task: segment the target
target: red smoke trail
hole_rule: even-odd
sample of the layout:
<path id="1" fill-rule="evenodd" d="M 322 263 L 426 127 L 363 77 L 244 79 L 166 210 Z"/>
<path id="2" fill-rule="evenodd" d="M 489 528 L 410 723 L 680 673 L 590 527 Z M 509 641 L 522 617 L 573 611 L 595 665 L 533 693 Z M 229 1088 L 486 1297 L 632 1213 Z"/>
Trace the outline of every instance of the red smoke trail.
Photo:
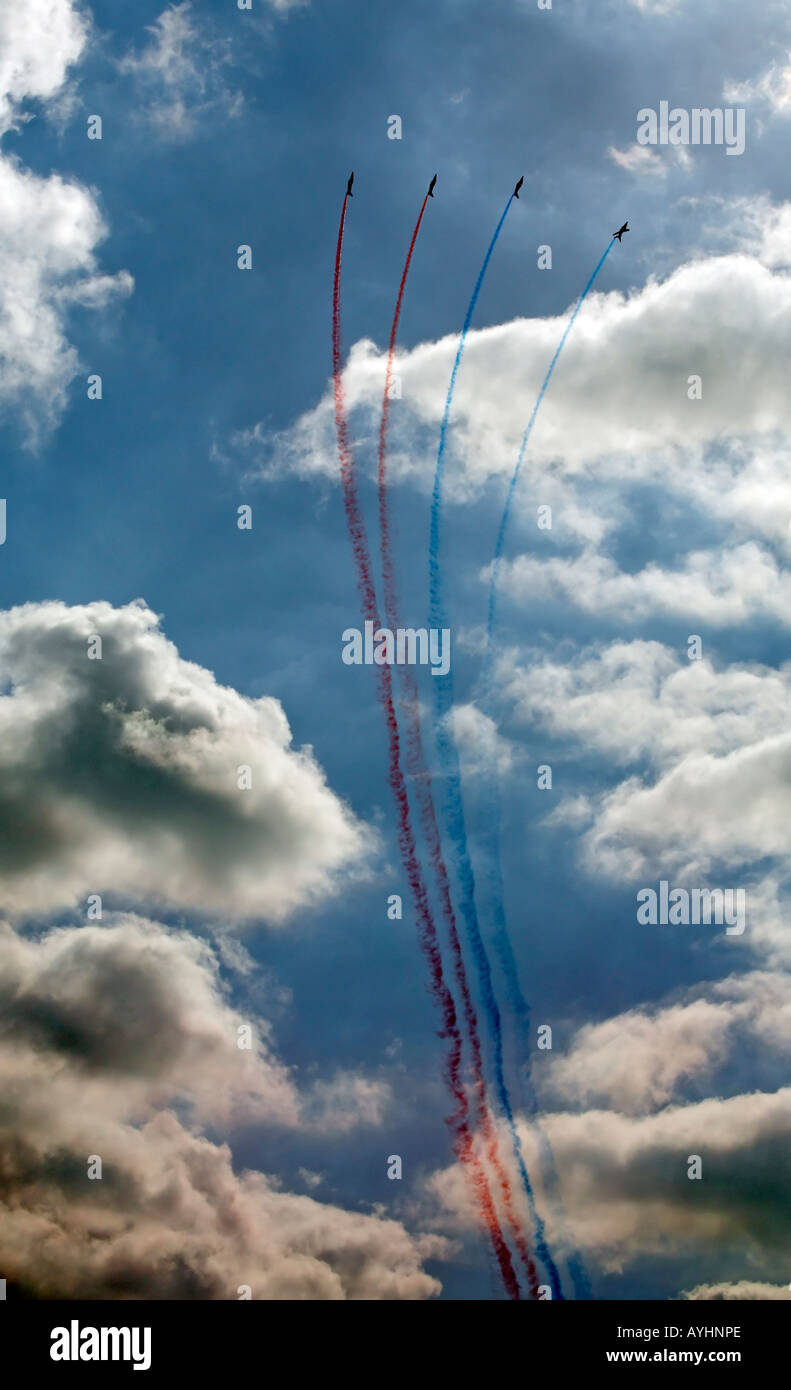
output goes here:
<path id="1" fill-rule="evenodd" d="M 507 1220 L 516 1247 L 525 1266 L 531 1295 L 537 1297 L 539 1281 L 514 1209 L 511 1184 L 500 1158 L 497 1133 L 487 1103 L 479 1028 L 467 978 L 432 795 L 430 775 L 423 751 L 417 681 L 411 668 L 406 665 L 400 668 L 405 697 L 401 703 L 407 722 L 407 768 L 414 781 L 422 830 L 426 840 L 450 943 L 455 979 L 463 1005 L 464 1017 L 472 1051 L 475 1105 L 478 1124 L 487 1146 L 487 1155 L 499 1184 Z M 386 624 L 393 631 L 401 627 L 391 539 L 387 483 L 387 436 L 393 363 L 402 303 L 410 265 L 428 199 L 426 194 L 413 232 L 400 282 L 390 334 L 379 435 L 378 462 L 378 495 Z"/>
<path id="2" fill-rule="evenodd" d="M 446 1079 L 456 1104 L 456 1113 L 448 1120 L 454 1131 L 454 1152 L 470 1178 L 509 1297 L 519 1299 L 519 1287 L 509 1251 L 501 1230 L 485 1172 L 476 1154 L 468 1121 L 468 1102 L 460 1074 L 461 1040 L 453 998 L 444 980 L 439 941 L 417 855 L 404 777 L 400 762 L 400 743 L 392 693 L 392 677 L 389 664 L 377 667 L 377 684 L 385 715 L 389 749 L 389 782 L 397 804 L 399 848 L 418 914 L 420 945 L 429 968 L 432 994 L 440 1010 L 443 1024 L 440 1036 L 449 1040 L 449 1054 L 446 1065 Z M 346 519 L 353 550 L 364 618 L 374 622 L 376 631 L 380 627 L 364 522 L 360 510 L 353 459 L 349 444 L 342 376 L 340 337 L 340 272 L 348 194 L 343 203 L 338 236 L 333 287 L 332 326 L 333 377 L 336 430 Z"/>

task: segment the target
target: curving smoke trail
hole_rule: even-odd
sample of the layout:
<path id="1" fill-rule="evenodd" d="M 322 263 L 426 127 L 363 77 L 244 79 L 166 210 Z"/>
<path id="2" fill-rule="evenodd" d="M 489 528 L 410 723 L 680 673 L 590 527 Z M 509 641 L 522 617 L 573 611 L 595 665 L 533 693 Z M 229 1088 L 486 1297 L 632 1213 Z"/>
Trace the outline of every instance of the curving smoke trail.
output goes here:
<path id="1" fill-rule="evenodd" d="M 532 1119 L 540 1150 L 547 1194 L 554 1203 L 559 1219 L 563 1216 L 557 1192 L 558 1179 L 550 1144 L 537 1119 L 538 1107 L 531 1077 L 530 1024 L 530 1009 L 521 987 L 505 916 L 503 878 L 500 851 L 500 797 L 496 764 L 493 762 L 484 787 L 484 803 L 482 821 L 490 861 L 489 880 L 492 908 L 494 950 L 507 984 L 509 1002 L 517 1022 L 517 1035 L 521 1042 L 527 1110 Z M 483 672 L 482 708 L 487 709 L 493 702 L 493 669 L 498 577 L 508 521 L 523 461 L 537 415 L 557 363 L 584 301 L 592 287 L 613 244 L 611 240 L 576 303 L 544 378 L 522 439 L 515 467 L 509 485 L 498 532 L 490 579 L 487 627 L 487 640 Z M 591 1286 L 580 1254 L 574 1250 L 568 1257 L 569 1269 L 578 1298 L 591 1298 Z"/>
<path id="2" fill-rule="evenodd" d="M 418 685 L 412 667 L 403 664 L 400 670 L 404 696 L 400 703 L 406 728 L 406 767 L 413 781 L 421 826 L 426 843 L 450 946 L 457 991 L 462 1002 L 464 1021 L 472 1055 L 473 1095 L 475 1117 L 486 1147 L 486 1154 L 499 1185 L 504 1212 L 514 1243 L 526 1270 L 529 1290 L 534 1298 L 538 1292 L 538 1278 L 514 1207 L 511 1182 L 500 1158 L 498 1136 L 487 1102 L 481 1044 L 476 1014 L 467 978 L 433 800 L 430 775 L 423 750 Z M 401 277 L 390 334 L 379 433 L 378 458 L 378 493 L 385 617 L 391 632 L 401 627 L 391 534 L 387 478 L 387 434 L 394 356 L 401 310 L 410 265 L 428 200 L 428 193 L 424 198 L 411 238 Z"/>
<path id="3" fill-rule="evenodd" d="M 614 243 L 610 241 L 581 294 L 570 317 L 546 374 L 522 439 L 517 460 L 509 485 L 497 538 L 490 582 L 487 628 L 487 671 L 491 661 L 493 637 L 496 617 L 497 584 L 501 557 L 513 499 L 525 453 L 537 415 L 557 363 L 583 303 L 594 283 Z"/>
<path id="4" fill-rule="evenodd" d="M 458 752 L 449 717 L 453 702 L 452 674 L 434 676 L 434 732 L 443 787 L 443 810 L 445 823 L 453 851 L 454 864 L 460 888 L 460 907 L 477 973 L 480 994 L 493 1044 L 495 1087 L 499 1103 L 505 1116 L 519 1177 L 528 1202 L 535 1231 L 535 1249 L 547 1270 L 554 1299 L 564 1298 L 560 1277 L 547 1243 L 543 1220 L 538 1212 L 516 1124 L 504 1069 L 502 1023 L 493 985 L 491 968 L 480 928 L 475 895 L 475 880 L 469 851 L 462 795 Z M 471 321 L 490 260 L 513 199 L 513 193 L 505 207 L 486 252 L 466 313 L 452 371 L 443 413 L 432 493 L 429 554 L 429 594 L 430 626 L 439 630 L 446 626 L 440 554 L 440 528 L 447 433 L 456 381 Z"/>
<path id="5" fill-rule="evenodd" d="M 378 694 L 384 710 L 388 739 L 389 761 L 389 781 L 397 807 L 399 849 L 416 908 L 419 942 L 429 970 L 431 992 L 443 1020 L 440 1036 L 448 1039 L 449 1049 L 444 1074 L 455 1104 L 455 1112 L 447 1121 L 454 1134 L 453 1148 L 474 1190 L 478 1208 L 489 1235 L 505 1288 L 512 1299 L 520 1299 L 519 1285 L 484 1170 L 476 1153 L 468 1120 L 469 1106 L 460 1071 L 461 1041 L 454 1001 L 444 979 L 439 940 L 416 850 L 403 771 L 400 762 L 399 734 L 392 696 L 392 679 L 389 665 L 377 667 Z M 345 514 L 354 556 L 358 585 L 364 617 L 379 626 L 377 605 L 364 522 L 359 503 L 354 462 L 349 443 L 342 373 L 340 333 L 340 278 L 344 230 L 349 192 L 343 202 L 336 249 L 332 309 L 332 361 L 336 429 Z"/>

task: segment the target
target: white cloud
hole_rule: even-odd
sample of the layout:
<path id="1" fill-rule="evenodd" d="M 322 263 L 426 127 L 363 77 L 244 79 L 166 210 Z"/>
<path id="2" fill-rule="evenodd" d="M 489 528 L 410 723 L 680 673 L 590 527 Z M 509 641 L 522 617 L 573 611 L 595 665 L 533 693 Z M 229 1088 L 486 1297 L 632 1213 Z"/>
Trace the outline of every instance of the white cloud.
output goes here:
<path id="1" fill-rule="evenodd" d="M 575 1105 L 605 1105 L 629 1114 L 640 1113 L 668 1103 L 681 1081 L 713 1069 L 724 1054 L 730 1019 L 727 1011 L 704 999 L 696 999 L 687 1005 L 678 1005 L 656 1012 L 633 1010 L 597 1024 L 584 1025 L 578 1032 L 568 1053 L 554 1060 L 547 1086 L 561 1098 Z"/>
<path id="2" fill-rule="evenodd" d="M 80 368 L 78 355 L 66 338 L 64 316 L 69 301 L 102 308 L 116 295 L 130 293 L 133 281 L 126 271 L 112 277 L 98 274 L 94 250 L 107 231 L 93 196 L 80 186 L 55 175 L 42 179 L 22 169 L 14 159 L 0 156 L 0 356 L 4 360 L 0 384 L 0 404 L 21 404 L 28 433 L 34 441 L 40 428 L 52 425 L 65 405 L 67 388 Z"/>
<path id="3" fill-rule="evenodd" d="M 791 852 L 791 733 L 764 739 L 719 758 L 706 753 L 690 753 L 651 786 L 644 786 L 638 778 L 631 778 L 603 797 L 597 822 L 586 838 L 587 861 L 614 875 L 631 878 L 655 876 L 659 870 L 697 879 L 709 877 L 714 865 L 729 868 L 742 867 L 767 856 L 787 863 Z"/>
<path id="4" fill-rule="evenodd" d="M 688 1082 L 710 1086 L 726 1064 L 738 1062 L 737 1051 L 761 1058 L 770 1072 L 769 1059 L 779 1073 L 785 1072 L 791 1048 L 791 976 L 782 972 L 755 971 L 686 990 L 683 998 L 662 1007 L 633 1009 L 601 1022 L 580 1027 L 567 1051 L 554 1057 L 546 1081 L 547 1094 L 577 1108 L 605 1106 L 632 1115 L 655 1110 L 682 1096 Z"/>
<path id="5" fill-rule="evenodd" d="M 702 246 L 709 248 L 707 254 L 736 251 L 753 257 L 763 265 L 774 268 L 791 266 L 791 203 L 773 204 L 766 195 L 727 198 L 714 194 L 684 196 L 678 200 L 679 211 L 693 213 Z"/>
<path id="6" fill-rule="evenodd" d="M 520 720 L 536 720 L 556 737 L 569 737 L 621 764 L 649 758 L 657 767 L 670 767 L 682 756 L 696 752 L 724 755 L 766 736 L 785 732 L 791 689 L 791 665 L 775 668 L 733 665 L 718 671 L 707 658 L 695 662 L 656 641 L 634 640 L 586 650 L 566 662 L 538 656 L 523 668 L 509 659 L 501 663 L 499 676 Z"/>
<path id="7" fill-rule="evenodd" d="M 449 715 L 464 774 L 469 777 L 492 771 L 495 767 L 500 775 L 506 775 L 511 769 L 514 759 L 514 747 L 500 735 L 494 720 L 471 702 L 455 705 Z"/>
<path id="8" fill-rule="evenodd" d="M 515 598 L 560 597 L 587 612 L 633 622 L 658 614 L 682 618 L 688 622 L 704 622 L 713 627 L 730 626 L 763 616 L 791 625 L 791 577 L 766 550 L 751 542 L 723 552 L 701 551 L 689 553 L 678 570 L 665 569 L 653 563 L 633 574 L 622 571 L 613 560 L 590 549 L 575 557 L 556 557 L 545 559 L 524 555 L 501 567 L 501 588 Z"/>
<path id="9" fill-rule="evenodd" d="M 6 926 L 0 927 L 3 1015 L 0 1050 L 6 1081 L 27 1075 L 59 1095 L 65 1110 L 76 1104 L 78 1091 L 85 1114 L 113 1116 L 147 1113 L 158 1100 L 189 1107 L 190 1114 L 204 1121 L 242 1122 L 257 1119 L 288 1126 L 299 1124 L 299 1097 L 292 1078 L 270 1051 L 267 1025 L 256 1019 L 249 1050 L 237 1048 L 237 1029 L 243 1022 L 224 1000 L 215 955 L 206 941 L 129 914 L 107 917 L 101 925 L 54 929 L 35 939 L 20 938 Z"/>
<path id="10" fill-rule="evenodd" d="M 326 1133 L 343 1132 L 359 1124 L 377 1127 L 381 1125 L 386 1108 L 391 1099 L 389 1087 L 382 1082 L 348 1072 L 340 1072 L 327 1082 L 319 1081 L 315 1082 L 305 1103 L 304 1119 Z"/>
<path id="11" fill-rule="evenodd" d="M 791 970 L 791 904 L 777 877 L 765 873 L 750 889 L 750 917 L 749 945 L 765 960 L 768 967 Z"/>
<path id="12" fill-rule="evenodd" d="M 195 133 L 202 118 L 210 113 L 222 112 L 227 116 L 238 116 L 242 106 L 242 95 L 226 83 L 226 72 L 231 60 L 230 39 L 214 37 L 206 31 L 205 18 L 196 24 L 190 0 L 170 5 L 148 29 L 149 41 L 138 53 L 130 53 L 121 60 L 121 71 L 135 80 L 143 103 L 143 113 L 162 138 L 176 140 L 188 138 Z"/>
<path id="13" fill-rule="evenodd" d="M 0 356 L 4 366 L 0 382 L 0 406 L 20 406 L 29 442 L 35 442 L 41 430 L 52 426 L 65 405 L 67 387 L 81 367 L 76 352 L 67 340 L 65 316 L 69 303 L 79 302 L 94 308 L 103 308 L 112 297 L 131 292 L 132 278 L 126 271 L 114 276 L 99 274 L 94 250 L 107 234 L 94 194 L 83 187 L 56 174 L 43 179 L 25 170 L 15 158 L 4 154 L 0 156 Z M 31 0 L 25 6 L 6 5 L 0 15 L 0 136 L 27 117 L 22 103 L 31 98 L 51 103 L 63 92 L 69 68 L 81 57 L 87 40 L 87 22 L 71 0 Z"/>
<path id="14" fill-rule="evenodd" d="M 27 0 L 24 5 L 5 4 L 0 12 L 0 136 L 12 128 L 23 117 L 20 110 L 22 103 L 31 98 L 47 103 L 60 94 L 69 68 L 77 62 L 83 53 L 88 37 L 88 19 L 73 0 Z"/>
<path id="15" fill-rule="evenodd" d="M 783 366 L 791 347 L 791 277 L 775 265 L 787 240 L 788 216 L 779 212 L 752 245 L 763 256 L 735 253 L 697 259 L 627 295 L 607 290 L 607 266 L 583 307 L 537 419 L 527 455 L 531 481 L 537 490 L 558 475 L 587 482 L 594 462 L 596 482 L 657 480 L 681 495 L 711 504 L 716 514 L 733 516 L 745 506 L 727 495 L 756 449 L 772 450 L 773 435 L 791 428 L 791 413 Z M 454 425 L 449 447 L 453 484 L 447 494 L 466 502 L 492 476 L 510 477 L 535 395 L 567 323 L 568 308 L 557 317 L 515 321 L 470 333 L 454 399 Z M 392 417 L 391 476 L 416 480 L 427 487 L 433 475 L 437 431 L 458 340 L 454 335 L 396 355 L 404 395 Z M 258 470 L 336 477 L 332 392 L 329 388 L 319 403 L 285 432 L 272 436 L 260 425 L 238 435 L 234 443 Z M 354 433 L 360 443 L 372 436 L 381 403 L 385 356 L 368 340 L 353 345 L 343 376 Z M 770 470 L 789 495 L 789 468 L 779 448 Z M 689 399 L 689 376 L 702 377 L 702 399 Z M 759 507 L 757 470 L 750 482 L 750 504 Z M 777 498 L 762 508 L 767 517 Z"/>
<path id="16" fill-rule="evenodd" d="M 777 208 L 764 199 L 760 199 L 752 203 L 752 218 L 755 238 L 758 243 L 758 255 L 763 264 L 772 267 L 791 267 L 791 204 L 786 203 Z"/>
<path id="17" fill-rule="evenodd" d="M 631 0 L 631 3 L 644 13 L 661 15 L 675 13 L 681 5 L 682 0 Z"/>
<path id="18" fill-rule="evenodd" d="M 785 733 L 788 702 L 791 697 L 791 665 L 775 668 L 733 665 L 717 671 L 708 659 L 692 662 L 658 642 L 636 640 L 585 651 L 566 663 L 538 657 L 522 668 L 509 658 L 500 663 L 499 676 L 519 720 L 536 720 L 556 737 L 568 737 L 622 765 L 648 758 L 656 768 L 669 769 L 687 755 L 704 752 L 721 757 L 766 737 Z"/>
<path id="19" fill-rule="evenodd" d="M 551 504 L 554 530 L 541 533 L 541 550 L 504 564 L 502 584 L 516 595 L 559 597 L 593 614 L 637 623 L 658 614 L 721 627 L 758 618 L 788 624 L 791 594 L 787 562 L 791 557 L 791 470 L 785 440 L 791 417 L 782 364 L 791 349 L 791 274 L 791 204 L 776 208 L 763 201 L 720 208 L 719 219 L 738 251 L 696 259 L 631 294 L 593 292 L 584 305 L 537 418 L 515 502 L 517 509 Z M 532 401 L 567 323 L 567 313 L 557 319 L 521 320 L 470 333 L 454 400 L 454 423 L 448 447 L 447 503 L 470 504 L 491 476 L 511 476 Z M 433 476 L 437 430 L 456 344 L 456 336 L 397 355 L 404 396 L 391 416 L 390 477 L 427 488 Z M 261 425 L 236 436 L 235 445 L 261 474 L 290 470 L 305 478 L 321 473 L 337 482 L 332 394 L 330 390 L 288 430 L 271 437 Z M 686 548 L 672 564 L 651 559 L 635 573 L 626 573 L 606 551 L 607 537 L 629 520 L 626 496 L 631 488 L 662 489 L 666 505 L 687 511 Z M 368 458 L 381 400 L 385 355 L 365 339 L 353 345 L 344 376 L 358 454 Z M 689 378 L 701 378 L 702 398 L 689 399 Z M 583 541 L 582 553 L 568 557 L 568 545 Z M 686 534 L 674 527 L 676 553 Z M 705 525 L 707 549 L 698 540 Z"/>
<path id="20" fill-rule="evenodd" d="M 279 923 L 293 910 L 335 890 L 347 875 L 363 871 L 374 847 L 372 837 L 330 790 L 309 748 L 294 750 L 283 707 L 273 698 L 249 699 L 217 683 L 210 672 L 182 659 L 160 631 L 156 617 L 140 601 L 119 609 L 102 602 L 71 608 L 59 603 L 31 604 L 0 614 L 0 658 L 10 690 L 0 697 L 3 791 L 0 804 L 6 850 L 0 855 L 0 903 L 11 913 L 39 912 L 75 904 L 91 892 L 111 893 L 137 901 L 163 902 L 229 919 L 260 917 Z M 102 660 L 88 659 L 90 635 L 102 638 Z M 252 788 L 239 789 L 238 768 L 248 766 L 252 772 Z"/>
<path id="21" fill-rule="evenodd" d="M 745 1280 L 731 1284 L 723 1283 L 717 1284 L 699 1285 L 681 1295 L 684 1299 L 696 1301 L 703 1300 L 713 1301 L 720 1300 L 755 1301 L 791 1301 L 791 1288 L 787 1285 L 776 1285 Z"/>
<path id="22" fill-rule="evenodd" d="M 588 866 L 598 872 L 633 878 L 665 872 L 707 876 L 713 864 L 741 867 L 771 855 L 785 865 L 791 852 L 788 824 L 791 800 L 791 737 L 787 730 L 787 710 L 791 687 L 791 668 L 733 667 L 717 673 L 707 661 L 691 663 L 655 642 L 615 643 L 602 652 L 565 663 L 537 660 L 531 670 L 502 665 L 502 678 L 520 719 L 537 719 L 557 737 L 568 736 L 626 765 L 647 759 L 657 773 L 654 781 L 642 770 L 597 797 L 595 822 L 583 841 Z"/>
<path id="23" fill-rule="evenodd" d="M 667 176 L 669 166 L 666 160 L 659 155 L 657 151 L 647 146 L 636 143 L 622 150 L 610 145 L 607 151 L 609 158 L 619 166 L 629 172 L 653 178 L 663 178 Z"/>
<path id="24" fill-rule="evenodd" d="M 786 56 L 785 61 L 772 64 L 754 79 L 740 82 L 731 80 L 726 82 L 723 95 L 726 102 L 732 105 L 755 103 L 766 107 L 772 115 L 791 116 L 791 51 Z"/>
<path id="25" fill-rule="evenodd" d="M 184 1128 L 168 1110 L 141 1126 L 102 1124 L 65 1133 L 54 1127 L 13 1157 L 25 1198 L 3 1212 L 0 1254 L 7 1279 L 40 1296 L 57 1298 L 236 1299 L 240 1285 L 247 1284 L 256 1300 L 419 1300 L 438 1295 L 442 1285 L 422 1268 L 424 1260 L 448 1257 L 449 1243 L 434 1235 L 411 1235 L 398 1220 L 350 1211 L 281 1190 L 262 1173 L 233 1171 L 230 1150 Z M 100 1184 L 70 1176 L 84 1171 L 86 1151 L 102 1153 L 108 1177 Z M 66 1171 L 65 1181 L 58 1182 L 59 1166 Z"/>
<path id="26" fill-rule="evenodd" d="M 546 818 L 546 825 L 563 825 L 576 829 L 580 829 L 591 823 L 594 817 L 594 813 L 591 799 L 583 794 L 575 796 L 561 798 L 556 807 Z"/>

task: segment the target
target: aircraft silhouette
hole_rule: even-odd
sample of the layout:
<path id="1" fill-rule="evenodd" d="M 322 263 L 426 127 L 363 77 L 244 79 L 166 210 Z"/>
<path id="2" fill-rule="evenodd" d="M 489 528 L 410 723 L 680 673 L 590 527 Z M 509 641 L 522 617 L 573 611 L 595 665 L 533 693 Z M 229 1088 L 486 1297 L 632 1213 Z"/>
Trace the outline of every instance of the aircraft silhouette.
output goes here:
<path id="1" fill-rule="evenodd" d="M 437 175 L 435 174 L 432 179 L 429 186 L 428 193 L 429 198 L 434 196 L 433 191 L 437 181 Z"/>
<path id="2" fill-rule="evenodd" d="M 349 177 L 346 190 L 347 196 L 353 196 L 352 191 L 352 186 L 354 178 L 354 173 L 353 170 Z"/>
<path id="3" fill-rule="evenodd" d="M 521 176 L 516 185 L 512 196 L 518 198 L 519 196 L 519 191 L 522 186 L 524 182 L 524 176 Z"/>
<path id="4" fill-rule="evenodd" d="M 628 226 L 628 222 L 625 222 L 621 228 L 616 232 L 612 233 L 613 239 L 617 237 L 620 244 L 622 241 L 622 237 L 625 232 L 629 232 L 631 230 Z"/>

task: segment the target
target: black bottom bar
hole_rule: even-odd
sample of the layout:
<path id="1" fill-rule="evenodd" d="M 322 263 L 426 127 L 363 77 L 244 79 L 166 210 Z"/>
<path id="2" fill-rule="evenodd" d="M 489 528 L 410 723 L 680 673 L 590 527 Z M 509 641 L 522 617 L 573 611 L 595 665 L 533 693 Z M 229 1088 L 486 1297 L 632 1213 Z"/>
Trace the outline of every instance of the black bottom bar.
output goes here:
<path id="1" fill-rule="evenodd" d="M 334 1369 L 352 1382 L 388 1383 L 401 1367 L 405 1375 L 458 1368 L 468 1382 L 474 1365 L 504 1368 L 503 1358 L 529 1382 L 538 1370 L 563 1382 L 566 1374 L 582 1370 L 606 1381 L 626 1368 L 634 1374 L 657 1367 L 710 1371 L 759 1371 L 782 1363 L 788 1336 L 788 1308 L 785 1302 L 616 1302 L 507 1304 L 503 1303 L 260 1303 L 30 1302 L 11 1295 L 0 1307 L 0 1327 L 5 1364 L 54 1384 L 77 1375 L 83 1384 L 115 1383 L 120 1378 L 141 1385 L 176 1375 L 200 1378 L 259 1375 L 264 1380 L 294 1373 L 302 1383 L 313 1367 L 325 1379 Z M 82 1359 L 103 1352 L 108 1359 Z"/>

